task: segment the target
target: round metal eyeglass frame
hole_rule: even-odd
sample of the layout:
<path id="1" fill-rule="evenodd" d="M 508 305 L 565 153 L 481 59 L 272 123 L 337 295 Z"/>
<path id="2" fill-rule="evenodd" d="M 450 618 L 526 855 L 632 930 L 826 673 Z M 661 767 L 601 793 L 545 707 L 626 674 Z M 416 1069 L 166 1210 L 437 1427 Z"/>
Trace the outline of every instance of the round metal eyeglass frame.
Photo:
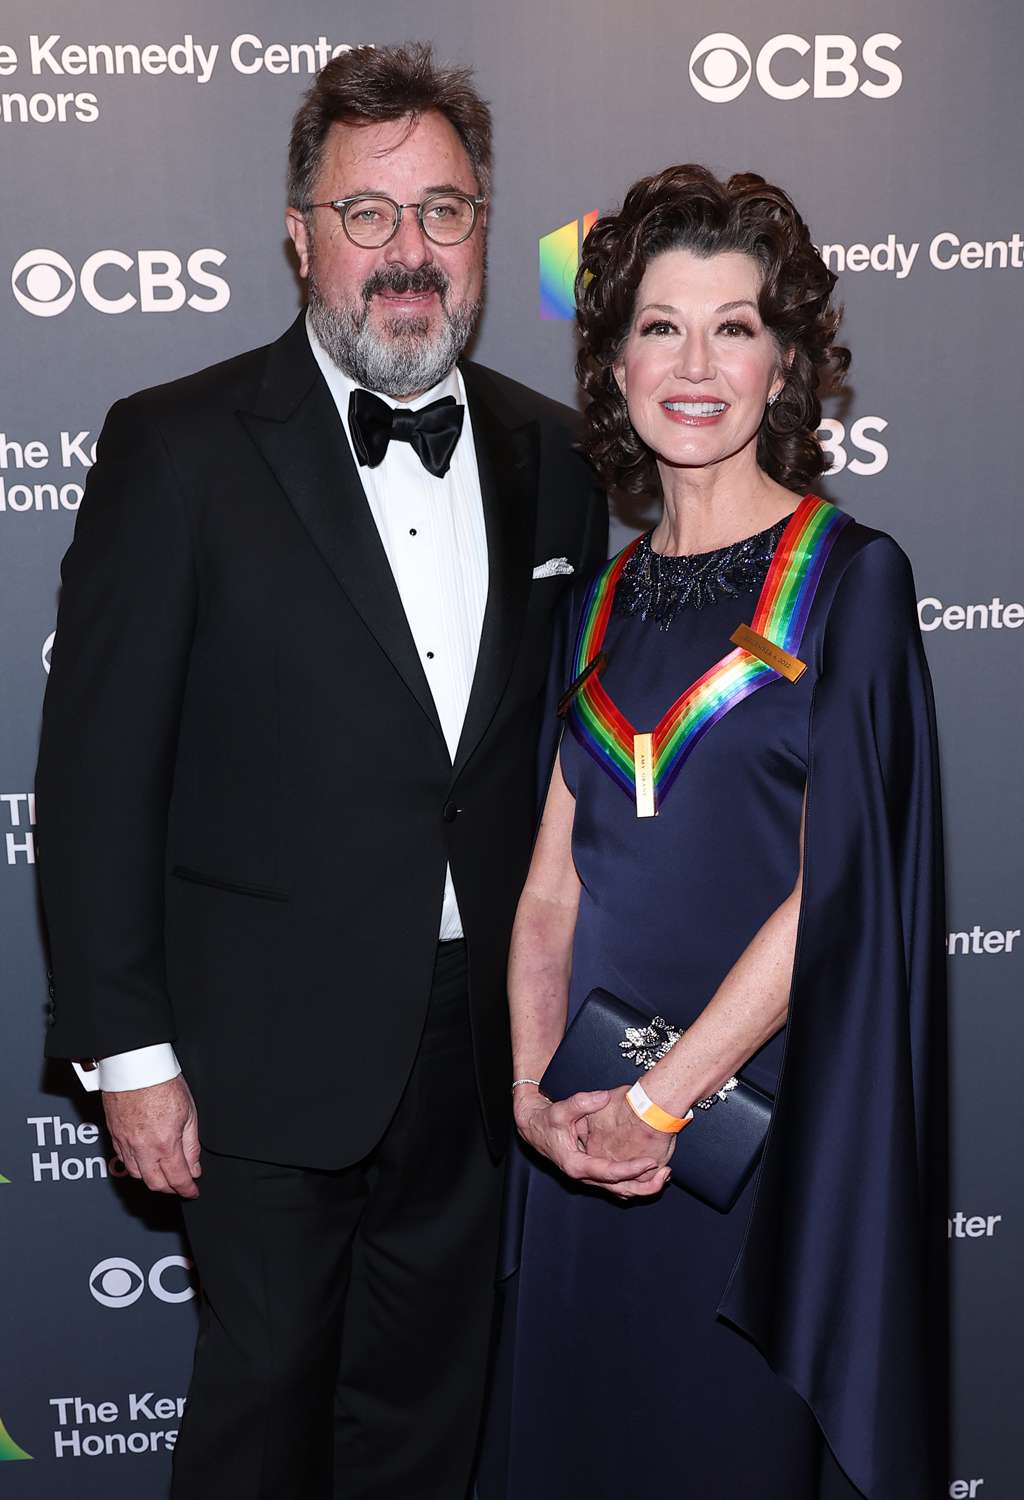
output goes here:
<path id="1" fill-rule="evenodd" d="M 383 193 L 365 193 L 338 200 L 304 204 L 303 209 L 330 208 L 337 212 L 347 238 L 359 248 L 368 249 L 381 248 L 392 240 L 398 232 L 405 209 L 413 208 L 421 231 L 428 240 L 443 247 L 451 247 L 465 242 L 473 234 L 479 215 L 479 209 L 488 201 L 484 195 L 475 196 L 455 191 L 432 193 L 420 202 L 401 204 Z M 365 243 L 354 238 L 347 222 L 348 209 L 360 202 L 388 203 L 394 211 L 394 225 L 385 238 L 376 243 Z M 471 219 L 467 230 L 455 240 L 437 240 L 424 223 L 424 215 L 434 203 L 456 197 L 471 207 Z"/>

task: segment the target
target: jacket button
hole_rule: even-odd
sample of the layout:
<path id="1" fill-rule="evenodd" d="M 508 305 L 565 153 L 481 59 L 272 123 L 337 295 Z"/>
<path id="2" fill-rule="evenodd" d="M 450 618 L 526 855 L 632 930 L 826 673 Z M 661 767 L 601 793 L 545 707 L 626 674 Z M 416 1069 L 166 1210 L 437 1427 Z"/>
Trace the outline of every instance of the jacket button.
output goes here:
<path id="1" fill-rule="evenodd" d="M 450 801 L 445 804 L 442 813 L 443 820 L 447 823 L 453 823 L 459 815 L 460 810 L 455 802 Z"/>

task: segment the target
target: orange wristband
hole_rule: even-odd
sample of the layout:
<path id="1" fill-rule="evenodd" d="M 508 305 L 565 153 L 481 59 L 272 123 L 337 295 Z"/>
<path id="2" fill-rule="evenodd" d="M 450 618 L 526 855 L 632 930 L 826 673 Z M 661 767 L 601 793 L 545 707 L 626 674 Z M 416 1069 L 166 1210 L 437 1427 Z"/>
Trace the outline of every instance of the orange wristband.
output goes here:
<path id="1" fill-rule="evenodd" d="M 677 1134 L 694 1118 L 692 1109 L 682 1118 L 676 1117 L 664 1110 L 650 1099 L 639 1080 L 626 1094 L 626 1101 L 637 1117 L 650 1127 L 659 1132 Z"/>

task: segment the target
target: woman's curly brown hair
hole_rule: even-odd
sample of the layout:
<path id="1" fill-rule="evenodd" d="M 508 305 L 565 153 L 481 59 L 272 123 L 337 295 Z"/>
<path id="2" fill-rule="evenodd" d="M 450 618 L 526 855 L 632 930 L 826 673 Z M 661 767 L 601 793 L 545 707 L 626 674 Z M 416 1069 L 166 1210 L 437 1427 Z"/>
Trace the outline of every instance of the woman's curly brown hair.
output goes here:
<path id="1" fill-rule="evenodd" d="M 786 193 L 754 173 L 736 174 L 723 183 L 700 164 L 673 166 L 632 185 L 619 212 L 599 219 L 585 240 L 576 284 L 577 316 L 581 345 L 575 369 L 586 398 L 584 451 L 608 487 L 634 495 L 661 495 L 661 486 L 653 453 L 635 432 L 613 372 L 632 322 L 637 291 L 649 261 L 664 251 L 683 248 L 703 257 L 734 251 L 750 255 L 762 269 L 759 313 L 783 357 L 793 353 L 778 400 L 767 409 L 758 434 L 757 462 L 775 481 L 803 494 L 828 466 L 816 433 L 822 416 L 818 388 L 826 374 L 838 383 L 850 363 L 849 349 L 833 343 L 842 313 L 830 301 L 836 279 L 812 244 L 807 226 Z"/>

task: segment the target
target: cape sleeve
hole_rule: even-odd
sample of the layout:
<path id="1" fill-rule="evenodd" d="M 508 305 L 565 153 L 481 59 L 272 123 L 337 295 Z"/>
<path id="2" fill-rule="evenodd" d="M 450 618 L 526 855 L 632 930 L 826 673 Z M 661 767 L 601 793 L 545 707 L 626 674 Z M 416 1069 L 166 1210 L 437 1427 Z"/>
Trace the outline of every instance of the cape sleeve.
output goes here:
<path id="1" fill-rule="evenodd" d="M 821 669 L 812 702 L 802 897 L 784 1064 L 747 1233 L 718 1312 L 754 1341 L 778 1375 L 788 1381 L 809 1405 L 840 1468 L 868 1500 L 925 1500 L 945 1489 L 946 1315 L 945 1277 L 946 1125 L 945 929 L 939 783 L 932 693 L 917 621 L 913 580 L 908 560 L 891 539 L 876 532 L 848 563 L 835 591 L 825 628 Z"/>

